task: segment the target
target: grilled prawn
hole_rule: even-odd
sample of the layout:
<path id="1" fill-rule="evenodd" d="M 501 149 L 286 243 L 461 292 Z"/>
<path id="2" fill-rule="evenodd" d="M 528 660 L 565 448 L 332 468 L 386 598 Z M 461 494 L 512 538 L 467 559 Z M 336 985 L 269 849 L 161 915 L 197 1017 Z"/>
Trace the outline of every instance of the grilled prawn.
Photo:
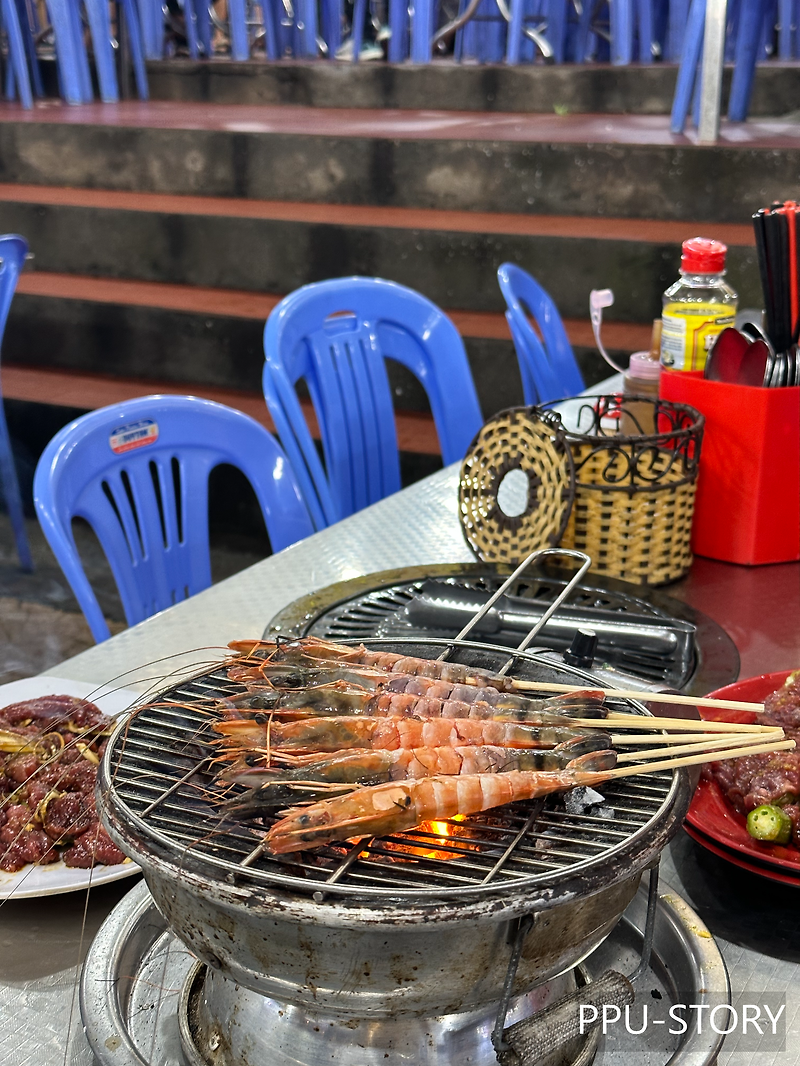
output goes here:
<path id="1" fill-rule="evenodd" d="M 359 750 L 339 753 L 327 758 L 299 757 L 292 769 L 248 765 L 244 757 L 221 775 L 221 779 L 227 782 L 251 786 L 248 792 L 223 804 L 223 810 L 244 817 L 257 817 L 272 809 L 292 803 L 317 801 L 337 791 L 346 792 L 357 786 L 442 775 L 454 775 L 519 771 L 556 771 L 568 768 L 596 771 L 611 769 L 616 763 L 616 752 L 593 747 L 594 738 L 578 738 L 556 749 L 544 750 L 517 749 L 485 745 L 430 747 L 384 751 Z"/>
<path id="2" fill-rule="evenodd" d="M 285 662 L 303 666 L 332 666 L 336 663 L 358 664 L 388 672 L 419 675 L 460 683 L 475 684 L 482 686 L 490 685 L 504 691 L 513 691 L 513 682 L 508 678 L 465 665 L 406 656 L 398 653 L 367 649 L 364 645 L 352 647 L 314 638 L 303 638 L 295 640 L 278 641 L 240 640 L 231 642 L 228 646 L 242 657 L 242 661 L 229 668 L 237 674 L 234 680 L 257 680 L 259 676 L 266 676 L 271 664 Z"/>
<path id="3" fill-rule="evenodd" d="M 387 683 L 381 691 L 368 691 L 343 681 L 313 686 L 299 692 L 251 686 L 246 694 L 229 698 L 222 707 L 233 714 L 249 711 L 272 711 L 283 717 L 338 715 L 499 718 L 507 717 L 533 725 L 566 724 L 571 716 L 604 717 L 603 695 L 590 690 L 542 699 L 528 698 L 498 691 L 492 688 L 481 688 L 431 681 L 429 687 L 418 682 L 430 680 L 404 675 L 388 675 Z"/>
<path id="4" fill-rule="evenodd" d="M 594 786 L 609 780 L 609 771 L 589 772 L 570 767 L 556 772 L 545 772 L 516 770 L 505 773 L 480 773 L 452 776 L 438 775 L 404 783 L 395 782 L 359 789 L 346 795 L 317 802 L 310 806 L 291 810 L 268 831 L 266 839 L 271 852 L 278 854 L 319 846 L 333 841 L 403 832 L 427 821 L 448 819 L 458 815 L 466 815 L 509 803 L 539 797 L 578 786 Z"/>
<path id="5" fill-rule="evenodd" d="M 213 722 L 213 728 L 224 737 L 219 743 L 223 751 L 233 752 L 260 751 L 271 754 L 289 751 L 310 753 L 339 751 L 348 748 L 370 748 L 392 749 L 450 745 L 483 744 L 522 748 L 551 748 L 574 739 L 577 735 L 575 729 L 563 726 L 533 726 L 522 723 L 487 719 L 455 718 L 355 717 L 342 716 L 285 722 L 245 720 L 221 720 Z M 610 735 L 602 733 L 604 746 L 610 746 Z"/>

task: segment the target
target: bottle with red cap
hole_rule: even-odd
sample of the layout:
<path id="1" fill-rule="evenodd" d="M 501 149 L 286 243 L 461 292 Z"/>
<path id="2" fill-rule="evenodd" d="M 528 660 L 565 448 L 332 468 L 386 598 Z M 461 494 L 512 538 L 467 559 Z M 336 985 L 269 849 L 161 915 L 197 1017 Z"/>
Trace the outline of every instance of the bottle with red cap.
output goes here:
<path id="1" fill-rule="evenodd" d="M 737 294 L 725 280 L 725 258 L 728 247 L 719 241 L 696 237 L 682 243 L 680 279 L 665 291 L 663 298 L 662 327 L 660 356 L 663 367 L 681 371 L 703 370 L 710 350 L 718 334 L 725 328 L 734 324 L 738 299 Z"/>

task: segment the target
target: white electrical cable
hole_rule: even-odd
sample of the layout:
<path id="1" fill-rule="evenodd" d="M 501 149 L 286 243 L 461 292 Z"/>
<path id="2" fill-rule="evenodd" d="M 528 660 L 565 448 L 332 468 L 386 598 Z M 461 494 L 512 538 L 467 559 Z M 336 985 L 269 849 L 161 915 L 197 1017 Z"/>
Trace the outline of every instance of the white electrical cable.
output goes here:
<path id="1" fill-rule="evenodd" d="M 594 336 L 597 347 L 604 360 L 617 372 L 625 373 L 625 368 L 619 366 L 611 358 L 605 349 L 600 334 L 603 308 L 612 306 L 614 302 L 614 295 L 611 289 L 594 290 L 590 291 L 590 317 Z"/>

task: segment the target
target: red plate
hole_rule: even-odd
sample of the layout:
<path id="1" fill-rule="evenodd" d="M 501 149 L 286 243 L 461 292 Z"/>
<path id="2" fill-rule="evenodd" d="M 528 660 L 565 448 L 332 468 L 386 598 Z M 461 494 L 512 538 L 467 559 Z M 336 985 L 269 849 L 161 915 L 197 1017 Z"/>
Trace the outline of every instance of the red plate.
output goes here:
<path id="1" fill-rule="evenodd" d="M 699 832 L 686 823 L 684 827 L 688 835 L 695 841 L 713 854 L 737 867 L 749 872 L 776 882 L 800 888 L 800 880 L 797 876 L 793 876 L 754 862 L 750 862 L 736 853 L 717 844 L 710 838 Z"/>
<path id="2" fill-rule="evenodd" d="M 800 849 L 767 844 L 755 840 L 747 831 L 745 818 L 736 812 L 726 799 L 718 785 L 714 781 L 701 780 L 696 791 L 687 815 L 687 832 L 699 843 L 721 857 L 755 873 L 793 884 L 800 881 Z M 792 671 L 787 670 L 758 676 L 734 683 L 709 694 L 712 698 L 760 702 L 781 686 Z M 705 720 L 737 721 L 743 723 L 756 722 L 759 716 L 753 713 L 703 708 L 699 711 Z M 777 871 L 787 871 L 782 876 Z"/>

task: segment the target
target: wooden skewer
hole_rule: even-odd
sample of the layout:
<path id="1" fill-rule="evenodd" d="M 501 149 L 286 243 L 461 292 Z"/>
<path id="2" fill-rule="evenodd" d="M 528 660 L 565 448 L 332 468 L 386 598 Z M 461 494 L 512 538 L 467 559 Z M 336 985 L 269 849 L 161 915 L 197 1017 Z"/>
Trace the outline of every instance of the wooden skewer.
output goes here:
<path id="1" fill-rule="evenodd" d="M 570 720 L 583 728 L 618 729 L 626 728 L 646 730 L 659 730 L 678 729 L 689 732 L 705 732 L 758 733 L 771 732 L 773 727 L 762 725 L 756 725 L 659 717 L 649 717 L 642 715 L 625 715 L 621 714 L 602 719 L 587 719 L 575 718 Z"/>
<path id="2" fill-rule="evenodd" d="M 667 769 L 700 764 L 710 761 L 722 760 L 728 758 L 737 758 L 749 755 L 793 749 L 796 741 L 788 740 L 777 743 L 770 743 L 747 746 L 714 752 L 709 752 L 666 759 L 656 759 L 647 763 L 613 769 L 602 774 L 602 778 L 608 779 L 647 773 L 652 773 Z"/>
<path id="3" fill-rule="evenodd" d="M 681 743 L 708 742 L 730 738 L 732 743 L 737 743 L 741 737 L 742 742 L 753 743 L 758 739 L 759 741 L 771 734 L 764 732 L 755 737 L 751 733 L 713 733 L 673 733 L 657 734 L 649 733 L 637 736 L 632 733 L 611 734 L 612 746 L 622 745 L 626 746 L 656 744 L 673 746 Z M 777 727 L 773 732 L 782 734 L 784 732 Z"/>
<path id="4" fill-rule="evenodd" d="M 618 756 L 617 763 L 640 761 L 646 759 L 668 755 L 678 756 L 699 751 L 716 751 L 731 746 L 739 748 L 752 741 L 752 737 L 742 736 L 735 738 L 731 736 L 726 736 L 716 739 L 678 745 L 671 749 L 657 748 L 624 753 Z M 774 735 L 775 743 L 782 741 L 784 735 L 782 730 L 778 730 Z M 718 753 L 714 758 L 719 758 Z M 763 742 L 767 742 L 766 736 Z"/>
<path id="5" fill-rule="evenodd" d="M 640 702 L 657 703 L 747 711 L 755 713 L 764 713 L 763 703 L 756 703 L 728 700 L 710 699 L 706 697 L 700 697 L 634 690 L 600 689 L 594 688 L 589 685 L 582 686 L 515 680 L 514 685 L 518 690 L 563 693 L 575 693 L 583 691 L 600 692 L 605 696 L 612 698 L 620 698 L 635 699 Z"/>

